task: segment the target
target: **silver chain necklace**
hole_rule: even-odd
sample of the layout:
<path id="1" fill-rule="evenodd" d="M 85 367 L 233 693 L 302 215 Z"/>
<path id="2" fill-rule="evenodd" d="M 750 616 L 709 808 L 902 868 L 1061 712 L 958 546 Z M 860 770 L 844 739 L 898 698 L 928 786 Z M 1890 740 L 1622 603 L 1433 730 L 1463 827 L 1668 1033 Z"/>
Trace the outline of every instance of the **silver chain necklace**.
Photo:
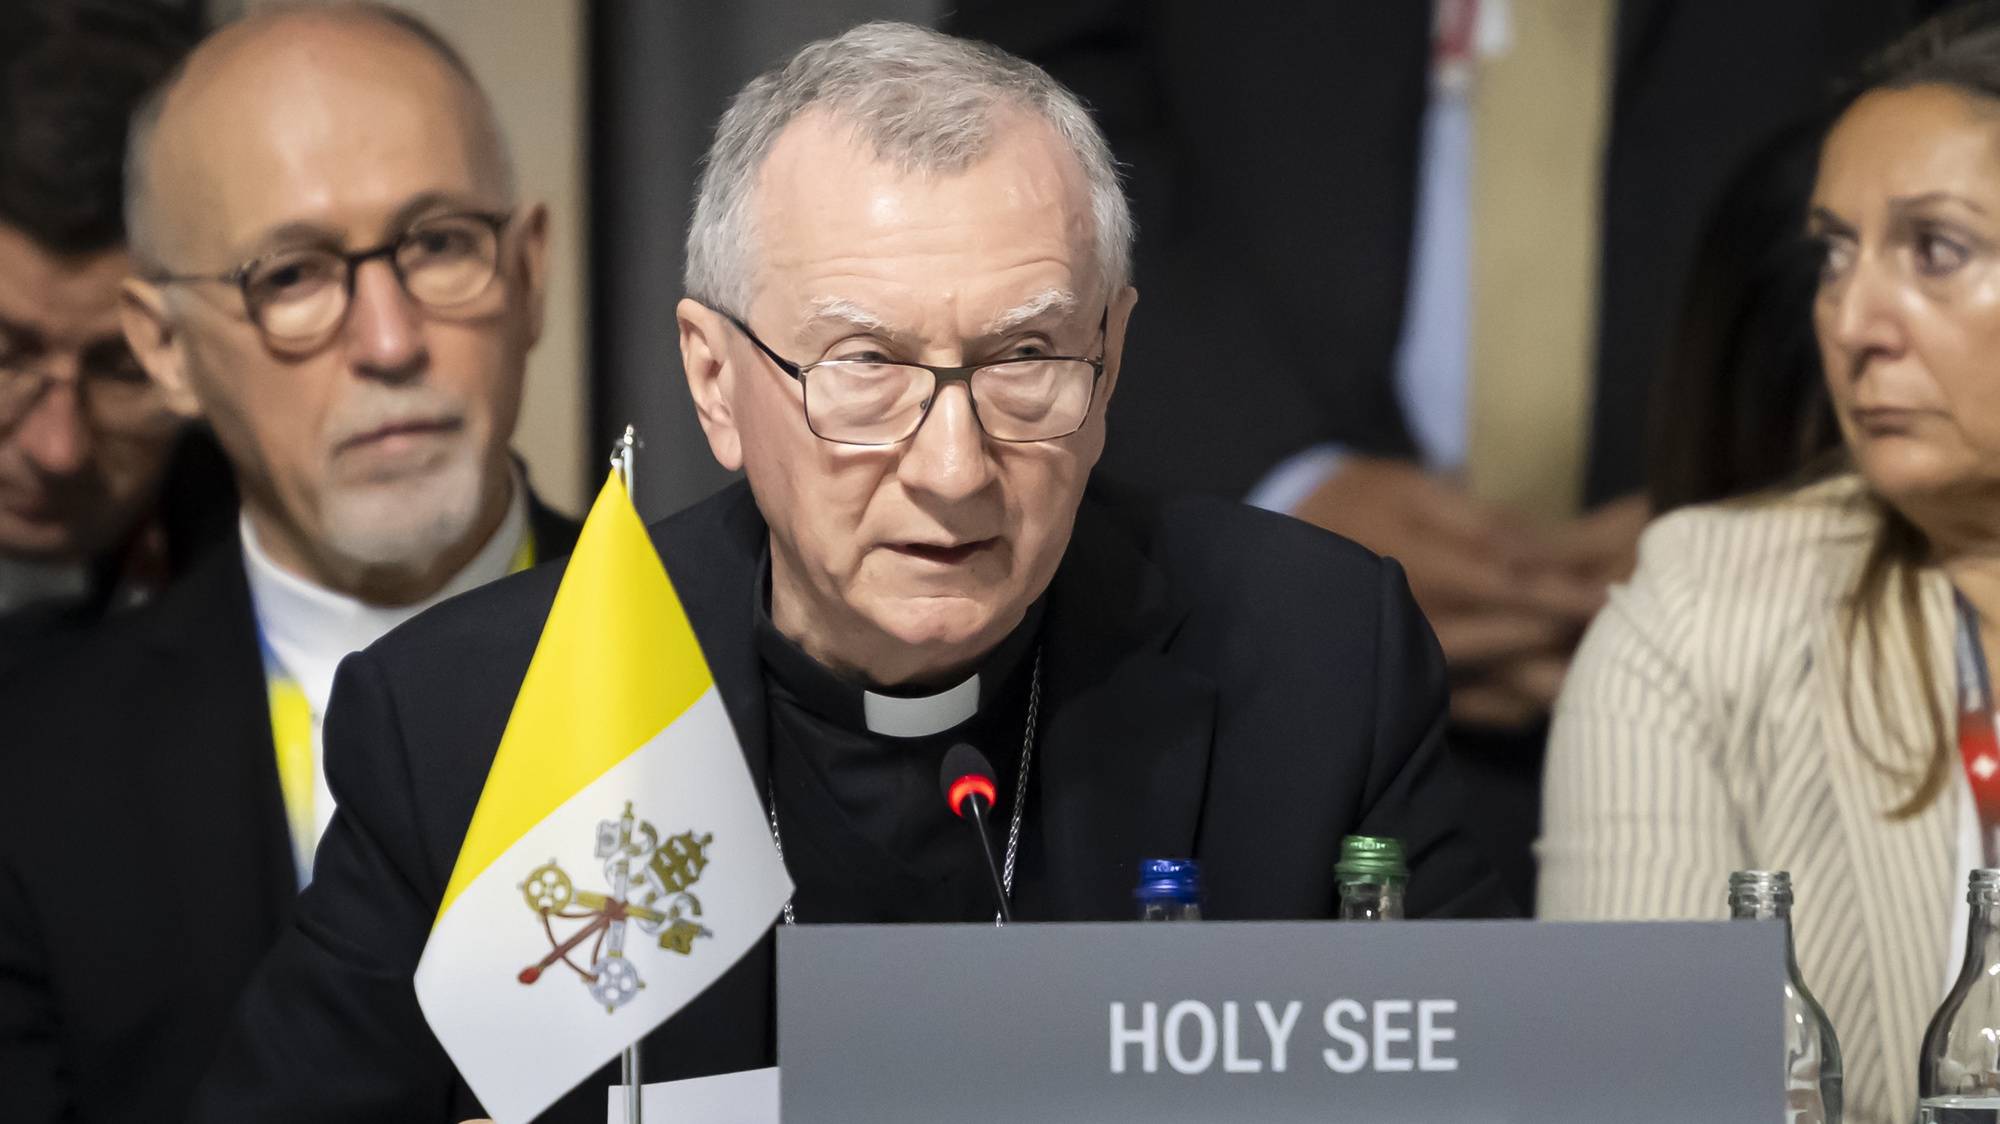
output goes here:
<path id="1" fill-rule="evenodd" d="M 1039 709 L 1041 650 L 1038 645 L 1031 674 L 1030 693 L 1021 749 L 1015 797 L 1002 866 L 1002 892 L 1010 901 L 1014 877 Z M 773 843 L 782 864 L 785 858 L 776 804 L 774 783 L 767 776 L 767 800 L 769 824 Z M 782 907 L 782 920 L 785 925 L 797 924 L 793 903 L 788 899 Z M 1002 925 L 1002 917 L 996 909 L 995 926 Z"/>

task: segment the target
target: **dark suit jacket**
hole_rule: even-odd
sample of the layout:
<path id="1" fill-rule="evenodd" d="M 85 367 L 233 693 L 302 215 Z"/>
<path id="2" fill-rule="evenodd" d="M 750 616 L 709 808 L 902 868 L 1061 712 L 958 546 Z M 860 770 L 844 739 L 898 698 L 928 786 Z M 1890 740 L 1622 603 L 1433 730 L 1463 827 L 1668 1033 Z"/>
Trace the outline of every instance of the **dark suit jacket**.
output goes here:
<path id="1" fill-rule="evenodd" d="M 1341 836 L 1352 831 L 1401 836 L 1413 857 L 1410 909 L 1420 914 L 1482 914 L 1505 908 L 1481 858 L 1458 831 L 1459 799 L 1440 751 L 1445 696 L 1441 655 L 1396 565 L 1305 524 L 1215 501 L 1109 505 L 1087 500 L 1050 591 L 1044 626 L 1044 711 L 1016 886 L 1019 920 L 1128 918 L 1139 858 L 1189 854 L 1203 861 L 1209 915 L 1222 918 L 1325 918 L 1335 911 L 1334 866 Z M 496 584 L 430 612 L 343 664 L 326 730 L 329 777 L 340 803 L 293 924 L 259 974 L 196 1108 L 202 1121 L 403 1119 L 446 1122 L 483 1114 L 424 1025 L 411 977 L 559 579 L 539 571 Z M 768 756 L 766 700 L 752 633 L 758 563 L 768 534 L 746 486 L 739 484 L 654 527 L 654 539 L 690 617 L 759 782 Z M 707 992 L 645 1041 L 644 1075 L 669 1080 L 772 1063 L 772 942 L 768 938 Z M 602 1121 L 608 1071 L 559 1102 L 549 1119 Z"/>
<path id="2" fill-rule="evenodd" d="M 22 671 L 0 698 L 0 1118 L 18 1124 L 57 1120 L 157 1122 L 179 1120 L 253 968 L 287 924 L 298 887 L 277 776 L 265 679 L 239 538 L 233 531 L 215 540 L 178 583 L 145 608 L 109 619 L 97 630 Z M 578 528 L 536 502 L 531 521 L 540 557 L 566 555 Z"/>

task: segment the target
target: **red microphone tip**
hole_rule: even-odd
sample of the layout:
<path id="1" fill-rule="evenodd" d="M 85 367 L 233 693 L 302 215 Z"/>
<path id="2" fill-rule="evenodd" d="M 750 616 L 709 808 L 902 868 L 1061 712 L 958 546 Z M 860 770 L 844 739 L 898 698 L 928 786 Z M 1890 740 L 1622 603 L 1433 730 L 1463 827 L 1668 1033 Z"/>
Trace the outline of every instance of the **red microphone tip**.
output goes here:
<path id="1" fill-rule="evenodd" d="M 989 808 L 997 805 L 997 790 L 992 778 L 969 772 L 954 780 L 947 791 L 948 802 L 953 812 L 963 818 L 965 802 L 974 794 L 983 796 Z"/>

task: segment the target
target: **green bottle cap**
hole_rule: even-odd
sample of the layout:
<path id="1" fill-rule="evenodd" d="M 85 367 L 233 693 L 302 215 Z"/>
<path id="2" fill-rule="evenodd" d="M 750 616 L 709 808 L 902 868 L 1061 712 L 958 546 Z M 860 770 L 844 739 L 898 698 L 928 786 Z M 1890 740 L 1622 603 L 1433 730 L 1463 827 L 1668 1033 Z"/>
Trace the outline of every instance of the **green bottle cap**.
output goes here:
<path id="1" fill-rule="evenodd" d="M 1343 839 L 1340 858 L 1336 868 L 1336 876 L 1343 881 L 1384 881 L 1392 879 L 1406 880 L 1409 874 L 1400 840 L 1389 837 L 1350 835 Z"/>

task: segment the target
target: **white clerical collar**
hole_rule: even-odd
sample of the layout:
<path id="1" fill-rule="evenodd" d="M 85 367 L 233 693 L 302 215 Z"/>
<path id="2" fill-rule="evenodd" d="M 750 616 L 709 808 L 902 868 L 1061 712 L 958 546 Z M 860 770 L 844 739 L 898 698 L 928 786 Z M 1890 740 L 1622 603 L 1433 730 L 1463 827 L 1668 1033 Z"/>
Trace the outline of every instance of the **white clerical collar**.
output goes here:
<path id="1" fill-rule="evenodd" d="M 264 550 L 247 516 L 240 517 L 244 561 L 257 620 L 270 654 L 298 682 L 316 718 L 325 714 L 335 669 L 342 658 L 369 645 L 394 628 L 441 601 L 505 576 L 529 533 L 526 488 L 518 473 L 512 483 L 512 496 L 500 526 L 476 555 L 433 596 L 417 604 L 395 607 L 374 606 L 316 584 L 280 567 Z"/>
<path id="2" fill-rule="evenodd" d="M 942 734 L 973 719 L 1004 688 L 1040 631 L 1045 599 L 1037 599 L 1025 613 L 1022 622 L 979 663 L 976 671 L 957 685 L 930 694 L 890 693 L 872 690 L 852 678 L 832 672 L 776 627 L 769 610 L 770 556 L 767 550 L 760 558 L 754 621 L 755 644 L 766 675 L 811 711 L 844 730 L 897 738 L 922 738 Z"/>
<path id="3" fill-rule="evenodd" d="M 863 716 L 867 731 L 881 735 L 904 738 L 923 737 L 946 731 L 970 719 L 977 713 L 980 702 L 980 676 L 975 674 L 958 685 L 939 693 L 916 697 L 886 695 L 867 690 L 863 690 Z"/>

